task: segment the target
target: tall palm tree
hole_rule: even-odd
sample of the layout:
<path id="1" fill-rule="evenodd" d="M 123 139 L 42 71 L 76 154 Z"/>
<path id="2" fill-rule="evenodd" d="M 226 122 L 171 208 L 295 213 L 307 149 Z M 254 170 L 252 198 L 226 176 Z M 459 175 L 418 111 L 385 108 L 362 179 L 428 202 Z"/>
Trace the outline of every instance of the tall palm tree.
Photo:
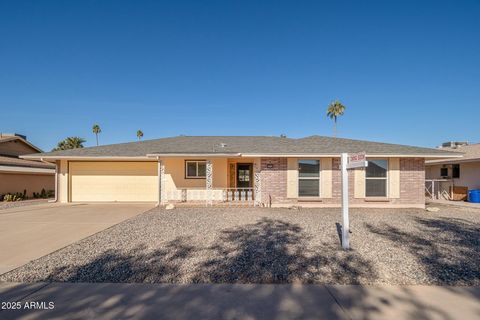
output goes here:
<path id="1" fill-rule="evenodd" d="M 56 145 L 58 146 L 51 151 L 66 150 L 70 149 L 83 148 L 83 143 L 87 141 L 86 140 L 82 138 L 78 137 L 67 137 L 67 138 L 61 141 Z"/>
<path id="2" fill-rule="evenodd" d="M 140 140 L 143 136 L 144 135 L 142 131 L 141 130 L 137 130 L 137 133 L 136 134 L 138 139 Z"/>
<path id="3" fill-rule="evenodd" d="M 336 137 L 337 133 L 337 119 L 338 117 L 343 115 L 345 111 L 346 108 L 340 101 L 336 100 L 334 102 L 330 103 L 330 104 L 327 109 L 327 115 L 329 118 L 334 120 L 334 137 Z"/>
<path id="4" fill-rule="evenodd" d="M 97 147 L 99 145 L 98 140 L 98 134 L 101 133 L 101 129 L 99 125 L 98 124 L 94 124 L 92 128 L 93 133 L 96 135 L 96 143 Z"/>

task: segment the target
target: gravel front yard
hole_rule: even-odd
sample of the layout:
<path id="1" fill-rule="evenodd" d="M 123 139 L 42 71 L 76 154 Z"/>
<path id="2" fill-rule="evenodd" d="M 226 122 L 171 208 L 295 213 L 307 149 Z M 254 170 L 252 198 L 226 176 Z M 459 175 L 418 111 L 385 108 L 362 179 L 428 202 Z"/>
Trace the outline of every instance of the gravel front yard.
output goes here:
<path id="1" fill-rule="evenodd" d="M 223 208 L 179 208 L 169 211 L 156 208 L 1 276 L 0 281 L 136 282 L 196 283 L 200 282 L 231 283 L 289 283 L 384 284 L 435 284 L 480 285 L 480 210 L 473 210 L 440 206 L 441 210 L 433 213 L 414 209 L 358 209 L 351 212 L 351 251 L 341 251 L 337 226 L 341 219 L 339 209 L 307 209 Z"/>

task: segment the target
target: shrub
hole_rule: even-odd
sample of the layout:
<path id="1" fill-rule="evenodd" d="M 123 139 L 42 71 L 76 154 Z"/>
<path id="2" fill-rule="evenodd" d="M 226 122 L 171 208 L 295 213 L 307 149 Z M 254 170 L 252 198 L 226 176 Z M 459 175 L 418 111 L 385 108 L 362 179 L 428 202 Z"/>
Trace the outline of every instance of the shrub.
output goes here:
<path id="1" fill-rule="evenodd" d="M 5 194 L 3 197 L 3 201 L 9 202 L 20 201 L 24 199 L 22 193 L 17 193 L 13 194 Z"/>
<path id="2" fill-rule="evenodd" d="M 54 196 L 55 192 L 54 190 L 50 190 L 46 191 L 45 189 L 42 189 L 40 193 L 33 192 L 33 198 L 38 199 L 43 199 L 50 198 Z"/>

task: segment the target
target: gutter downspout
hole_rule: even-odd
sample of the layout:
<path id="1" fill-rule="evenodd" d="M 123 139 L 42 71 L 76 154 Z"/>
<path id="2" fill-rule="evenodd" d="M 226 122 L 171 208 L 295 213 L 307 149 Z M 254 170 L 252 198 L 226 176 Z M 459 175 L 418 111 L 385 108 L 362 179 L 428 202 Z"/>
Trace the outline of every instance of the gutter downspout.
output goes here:
<path id="1" fill-rule="evenodd" d="M 55 188 L 54 196 L 54 200 L 50 200 L 47 202 L 54 203 L 52 202 L 57 202 L 58 198 L 57 193 L 58 195 L 58 166 L 56 160 L 55 162 L 55 184 L 54 188 Z M 40 160 L 41 162 L 51 164 L 51 162 L 46 161 L 42 158 L 40 158 Z"/>

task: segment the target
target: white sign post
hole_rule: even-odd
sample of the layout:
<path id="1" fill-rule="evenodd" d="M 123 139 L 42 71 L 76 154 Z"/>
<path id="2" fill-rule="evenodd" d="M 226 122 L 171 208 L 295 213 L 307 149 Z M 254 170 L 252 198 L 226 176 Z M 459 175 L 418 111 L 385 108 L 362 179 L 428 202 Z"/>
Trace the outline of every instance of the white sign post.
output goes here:
<path id="1" fill-rule="evenodd" d="M 341 153 L 341 166 L 342 188 L 342 248 L 348 251 L 349 247 L 349 198 L 348 175 L 348 169 L 359 168 L 368 166 L 368 162 L 366 160 L 366 154 L 364 153 L 351 154 L 350 156 L 346 153 Z"/>

